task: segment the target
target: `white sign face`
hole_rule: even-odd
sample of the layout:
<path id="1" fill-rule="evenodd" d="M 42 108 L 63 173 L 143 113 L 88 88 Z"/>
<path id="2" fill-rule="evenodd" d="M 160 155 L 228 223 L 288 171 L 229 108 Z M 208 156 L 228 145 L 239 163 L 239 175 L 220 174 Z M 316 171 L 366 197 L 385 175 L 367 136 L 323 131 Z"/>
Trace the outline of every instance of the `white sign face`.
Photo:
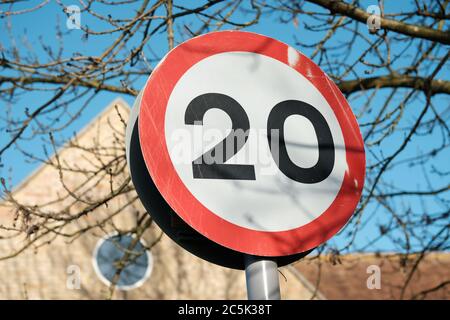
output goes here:
<path id="1" fill-rule="evenodd" d="M 144 161 L 152 180 L 165 201 L 187 224 L 207 238 L 225 247 L 243 253 L 264 256 L 285 256 L 307 251 L 323 243 L 338 231 L 350 218 L 359 200 L 364 183 L 365 163 L 364 147 L 357 122 L 347 102 L 337 87 L 317 65 L 294 49 L 276 40 L 252 33 L 224 31 L 193 38 L 172 50 L 152 73 L 143 92 L 139 117 L 139 139 Z"/>
<path id="2" fill-rule="evenodd" d="M 257 53 L 243 52 L 227 52 L 214 55 L 202 60 L 193 66 L 180 78 L 170 96 L 165 117 L 165 134 L 167 146 L 173 165 L 182 181 L 193 195 L 207 208 L 225 220 L 245 228 L 264 231 L 282 231 L 297 228 L 310 222 L 322 214 L 331 204 L 340 190 L 346 168 L 346 157 L 342 131 L 332 109 L 319 91 L 302 75 L 287 65 L 277 60 Z M 330 129 L 334 143 L 335 161 L 331 173 L 322 181 L 313 184 L 294 181 L 285 175 L 278 167 L 271 153 L 267 137 L 267 123 L 269 115 L 274 106 L 286 100 L 296 100 L 303 101 L 315 107 L 325 119 Z M 231 132 L 232 124 L 230 117 L 225 111 L 213 107 L 204 114 L 202 124 L 194 125 L 185 125 L 185 116 L 187 108 L 195 98 L 210 93 L 219 93 L 230 97 L 240 104 L 248 117 L 250 126 L 248 139 L 239 151 L 224 163 L 254 165 L 255 180 L 209 179 L 194 178 L 193 173 L 192 161 L 221 142 Z M 319 152 L 317 135 L 310 120 L 300 115 L 292 115 L 284 122 L 284 137 L 289 157 L 298 167 L 311 168 L 318 162 Z"/>

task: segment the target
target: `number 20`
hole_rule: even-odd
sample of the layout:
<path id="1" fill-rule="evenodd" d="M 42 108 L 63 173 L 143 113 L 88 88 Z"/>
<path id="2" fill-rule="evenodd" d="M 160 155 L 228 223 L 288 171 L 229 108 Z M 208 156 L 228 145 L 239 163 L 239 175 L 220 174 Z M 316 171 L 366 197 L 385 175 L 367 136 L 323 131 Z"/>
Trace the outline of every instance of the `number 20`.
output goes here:
<path id="1" fill-rule="evenodd" d="M 272 131 L 279 132 L 279 155 L 277 165 L 281 172 L 291 179 L 301 183 L 310 184 L 321 182 L 331 174 L 334 165 L 335 157 L 334 143 L 330 129 L 325 119 L 318 110 L 306 102 L 295 100 L 285 100 L 275 105 L 270 112 L 267 121 L 267 134 L 269 145 L 272 155 L 275 160 L 274 151 L 271 147 Z M 246 164 L 226 164 L 225 162 L 232 158 L 244 145 L 247 141 L 250 127 L 249 119 L 244 109 L 236 100 L 224 94 L 216 93 L 207 93 L 196 97 L 189 104 L 185 113 L 185 125 L 202 124 L 204 115 L 208 110 L 216 108 L 222 110 L 230 117 L 232 124 L 232 129 L 229 135 L 219 143 L 192 162 L 193 174 L 194 179 L 223 179 L 246 180 L 256 180 L 254 165 Z M 293 163 L 288 154 L 284 137 L 284 124 L 287 118 L 292 115 L 298 115 L 303 116 L 311 122 L 315 131 L 318 143 L 319 156 L 316 164 L 309 168 L 302 168 Z M 206 163 L 205 159 L 214 158 L 216 148 L 224 148 L 229 143 L 233 143 L 234 149 L 232 154 L 225 152 L 221 163 Z"/>

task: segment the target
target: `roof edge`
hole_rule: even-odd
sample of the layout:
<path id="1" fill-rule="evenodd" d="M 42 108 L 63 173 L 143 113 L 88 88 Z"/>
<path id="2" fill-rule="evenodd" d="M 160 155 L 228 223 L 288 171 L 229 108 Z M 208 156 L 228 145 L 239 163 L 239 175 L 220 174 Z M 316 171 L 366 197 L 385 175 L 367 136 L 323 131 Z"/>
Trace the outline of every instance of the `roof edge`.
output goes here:
<path id="1" fill-rule="evenodd" d="M 50 160 L 54 158 L 56 153 L 59 153 L 65 149 L 69 144 L 72 140 L 81 138 L 93 125 L 110 111 L 117 105 L 127 108 L 127 111 L 131 109 L 129 105 L 122 97 L 118 96 L 111 101 L 100 113 L 93 118 L 83 127 L 79 130 L 75 136 L 69 139 L 50 156 Z M 12 188 L 11 193 L 17 192 L 26 187 L 31 180 L 41 172 L 46 165 L 46 163 L 40 163 L 40 165 L 36 168 L 19 183 L 19 184 Z M 0 206 L 3 205 L 4 201 L 0 201 Z"/>

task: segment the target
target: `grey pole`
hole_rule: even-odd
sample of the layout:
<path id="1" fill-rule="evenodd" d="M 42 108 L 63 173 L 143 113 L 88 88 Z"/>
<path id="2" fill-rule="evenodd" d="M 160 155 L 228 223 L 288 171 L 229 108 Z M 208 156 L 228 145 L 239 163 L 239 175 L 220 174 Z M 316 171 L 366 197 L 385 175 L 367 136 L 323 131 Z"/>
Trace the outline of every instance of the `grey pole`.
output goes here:
<path id="1" fill-rule="evenodd" d="M 248 300 L 281 300 L 277 263 L 274 261 L 249 255 L 245 255 L 245 269 Z"/>

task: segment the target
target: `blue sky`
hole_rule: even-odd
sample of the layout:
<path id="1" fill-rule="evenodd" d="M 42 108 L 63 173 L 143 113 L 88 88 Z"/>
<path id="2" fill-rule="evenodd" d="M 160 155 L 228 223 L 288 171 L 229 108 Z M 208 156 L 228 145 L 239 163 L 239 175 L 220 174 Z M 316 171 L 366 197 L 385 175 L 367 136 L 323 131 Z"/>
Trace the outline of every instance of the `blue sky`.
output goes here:
<path id="1" fill-rule="evenodd" d="M 40 40 L 50 46 L 57 46 L 56 25 L 60 24 L 64 32 L 63 38 L 66 56 L 71 56 L 73 52 L 80 52 L 87 55 L 94 55 L 99 53 L 114 40 L 111 35 L 95 37 L 95 39 L 84 39 L 82 31 L 65 29 L 66 16 L 55 2 L 51 3 L 40 10 L 26 15 L 14 16 L 12 20 L 14 40 L 25 53 L 28 49 L 25 44 L 20 44 L 26 38 L 42 60 L 46 60 L 44 52 L 39 47 Z M 263 34 L 280 40 L 296 48 L 296 38 L 312 43 L 318 40 L 317 35 L 305 29 L 301 23 L 305 16 L 300 16 L 298 26 L 292 23 L 281 24 L 276 16 L 265 16 L 260 23 L 245 30 Z M 0 175 L 6 178 L 11 186 L 16 186 L 41 164 L 26 161 L 20 152 L 13 148 L 2 157 L 1 162 Z M 97 95 L 77 119 L 68 127 L 56 133 L 56 138 L 62 143 L 71 137 L 88 123 L 119 94 L 103 92 Z M 400 166 L 386 176 L 384 182 L 393 184 L 397 187 L 409 190 L 428 190 L 427 180 L 422 170 L 412 169 L 407 166 Z M 412 122 L 423 105 L 423 96 L 410 102 L 407 107 L 397 130 L 377 148 L 373 147 L 375 153 L 381 151 L 385 154 L 390 154 L 398 148 L 405 134 L 404 128 Z M 21 117 L 27 108 L 32 110 L 50 96 L 44 92 L 33 92 L 20 96 L 13 105 L 3 105 L 4 109 L 15 117 Z M 377 205 L 371 205 L 366 209 L 364 221 L 368 221 L 368 226 L 358 235 L 357 242 L 364 243 L 378 233 L 377 223 L 385 221 L 388 217 Z M 437 144 L 440 133 L 436 130 L 431 134 L 415 138 L 415 142 L 408 146 L 399 159 L 406 159 L 414 156 L 423 149 Z M 167 51 L 167 42 L 165 33 L 154 35 L 143 51 L 150 57 L 154 54 L 161 58 Z M 428 210 L 433 211 L 442 210 L 442 204 L 431 202 L 422 203 L 418 197 L 407 197 L 398 203 L 399 208 L 404 207 L 419 208 L 426 205 Z M 37 140 L 21 141 L 20 147 L 41 157 L 45 156 L 44 147 L 48 142 L 46 137 Z M 349 102 L 358 118 L 360 124 L 366 123 L 373 115 L 361 112 L 365 102 L 365 97 L 350 96 Z M 409 1 L 386 1 L 385 12 L 396 12 L 407 9 Z M 384 239 L 371 246 L 369 250 L 399 250 L 389 239 Z M 449 148 L 434 161 L 435 166 L 447 172 L 450 153 Z M 5 25 L 8 21 L 3 18 L 0 34 L 0 42 L 3 47 L 10 47 L 11 41 Z M 81 24 L 94 28 L 106 27 L 88 15 L 81 15 Z M 358 41 L 349 59 L 357 57 L 368 45 Z M 431 184 L 436 187 L 448 184 L 445 178 L 430 175 Z M 449 106 L 448 97 L 442 96 L 433 101 L 443 109 Z M 124 8 L 118 7 L 108 13 L 115 17 L 128 15 Z M 345 244 L 345 235 L 339 235 L 329 242 L 338 246 Z M 439 73 L 438 77 L 449 80 L 450 75 L 448 66 Z M 139 89 L 146 82 L 144 77 L 132 85 L 134 89 Z M 9 137 L 7 133 L 0 134 L 0 145 L 2 146 L 7 142 Z M 355 69 L 361 76 L 367 71 L 367 67 L 360 64 Z M 372 149 L 365 146 L 369 164 L 374 160 L 370 153 Z M 135 99 L 127 95 L 119 95 L 131 105 Z M 383 101 L 383 95 L 374 100 L 374 107 Z M 0 129 L 4 131 L 4 121 L 3 116 L 0 120 Z M 83 98 L 72 107 L 77 108 L 81 107 Z M 376 4 L 376 1 L 364 1 L 364 5 Z M 191 17 L 183 21 L 188 24 L 194 23 Z M 77 4 L 73 1 L 62 1 L 66 5 Z M 400 59 L 398 64 L 407 64 L 407 59 Z M 308 56 L 313 49 L 301 50 Z M 372 37 L 362 25 L 361 32 L 367 32 L 367 37 Z M 338 32 L 336 39 L 337 43 L 343 35 Z M 245 17 L 245 13 L 238 13 L 237 18 Z M 20 4 L 15 8 L 21 8 L 25 4 Z M 62 121 L 69 115 L 62 115 Z M 157 60 L 150 63 L 155 66 Z M 405 55 L 414 53 L 407 51 Z M 365 127 L 361 129 L 364 135 Z"/>

